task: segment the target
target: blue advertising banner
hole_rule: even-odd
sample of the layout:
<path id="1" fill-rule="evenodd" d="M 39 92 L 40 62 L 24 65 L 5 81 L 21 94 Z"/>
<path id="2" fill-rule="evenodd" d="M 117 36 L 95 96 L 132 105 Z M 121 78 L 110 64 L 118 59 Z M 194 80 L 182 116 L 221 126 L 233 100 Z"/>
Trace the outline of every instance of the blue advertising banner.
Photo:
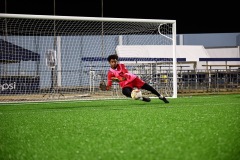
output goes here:
<path id="1" fill-rule="evenodd" d="M 40 90 L 40 77 L 38 76 L 5 76 L 0 78 L 0 94 L 27 94 L 38 93 Z"/>

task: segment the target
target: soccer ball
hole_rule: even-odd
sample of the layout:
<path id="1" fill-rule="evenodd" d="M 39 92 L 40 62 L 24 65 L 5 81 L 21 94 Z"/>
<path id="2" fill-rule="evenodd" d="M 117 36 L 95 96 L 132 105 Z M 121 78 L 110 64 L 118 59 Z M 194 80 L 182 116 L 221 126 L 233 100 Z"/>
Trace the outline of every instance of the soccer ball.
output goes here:
<path id="1" fill-rule="evenodd" d="M 137 100 L 141 98 L 142 97 L 142 93 L 141 90 L 137 89 L 133 89 L 131 93 L 131 95 L 132 99 Z"/>

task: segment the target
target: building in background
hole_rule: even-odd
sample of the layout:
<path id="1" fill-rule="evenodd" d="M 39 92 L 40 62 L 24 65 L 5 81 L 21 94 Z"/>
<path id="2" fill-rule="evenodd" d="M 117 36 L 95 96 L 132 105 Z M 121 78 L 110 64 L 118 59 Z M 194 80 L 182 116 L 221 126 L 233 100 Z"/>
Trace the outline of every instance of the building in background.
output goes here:
<path id="1" fill-rule="evenodd" d="M 207 34 L 181 34 L 177 35 L 177 44 L 180 45 L 202 45 L 206 48 L 211 47 L 231 47 L 240 46 L 240 33 L 215 33 L 209 34 L 209 33 Z"/>

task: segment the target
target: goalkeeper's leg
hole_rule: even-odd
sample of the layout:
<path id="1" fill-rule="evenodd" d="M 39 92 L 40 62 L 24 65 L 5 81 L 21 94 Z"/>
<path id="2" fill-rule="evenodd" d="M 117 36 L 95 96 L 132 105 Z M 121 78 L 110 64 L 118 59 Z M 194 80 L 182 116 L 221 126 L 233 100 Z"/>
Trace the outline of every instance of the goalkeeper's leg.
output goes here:
<path id="1" fill-rule="evenodd" d="M 127 97 L 131 98 L 131 93 L 133 89 L 130 87 L 125 87 L 122 89 L 122 93 Z M 138 100 L 141 100 L 146 102 L 150 102 L 152 100 L 150 98 L 146 97 L 142 97 Z"/>
<path id="2" fill-rule="evenodd" d="M 122 92 L 124 96 L 125 95 L 127 97 L 131 98 L 131 93 L 133 89 L 130 87 L 126 87 L 122 88 Z"/>
<path id="3" fill-rule="evenodd" d="M 160 100 L 164 101 L 164 103 L 169 103 L 169 101 L 162 95 L 160 93 L 147 83 L 145 83 L 141 88 L 149 91 L 153 94 L 154 94 L 158 97 L 159 97 Z"/>

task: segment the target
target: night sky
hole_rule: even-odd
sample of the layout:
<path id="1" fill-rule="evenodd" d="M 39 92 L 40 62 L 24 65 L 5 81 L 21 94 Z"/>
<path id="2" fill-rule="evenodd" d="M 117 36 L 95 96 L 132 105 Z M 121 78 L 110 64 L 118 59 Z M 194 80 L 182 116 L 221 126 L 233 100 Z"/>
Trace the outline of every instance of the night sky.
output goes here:
<path id="1" fill-rule="evenodd" d="M 54 4 L 54 0 L 0 0 L 0 13 L 23 14 L 50 15 L 73 16 L 98 17 L 130 18 L 153 19 L 165 19 L 176 20 L 177 24 L 177 34 L 187 34 L 210 33 L 236 33 L 240 32 L 240 14 L 238 5 L 233 1 L 210 1 L 201 0 L 203 1 L 190 1 L 150 0 L 55 0 L 55 6 Z"/>

